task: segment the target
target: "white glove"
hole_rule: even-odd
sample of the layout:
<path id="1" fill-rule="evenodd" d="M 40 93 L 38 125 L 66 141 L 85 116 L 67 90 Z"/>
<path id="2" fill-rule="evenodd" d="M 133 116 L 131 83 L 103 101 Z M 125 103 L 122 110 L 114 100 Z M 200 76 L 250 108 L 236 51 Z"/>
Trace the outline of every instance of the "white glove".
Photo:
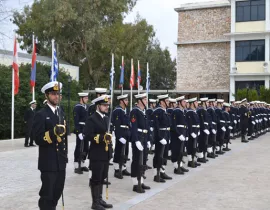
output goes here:
<path id="1" fill-rule="evenodd" d="M 198 133 L 198 136 L 200 136 L 200 130 Z"/>
<path id="2" fill-rule="evenodd" d="M 186 141 L 188 141 L 188 139 L 190 138 L 186 137 Z"/>
<path id="3" fill-rule="evenodd" d="M 78 135 L 79 139 L 81 140 L 85 139 L 84 138 L 82 133 L 81 133 L 79 134 Z"/>
<path id="4" fill-rule="evenodd" d="M 257 120 L 256 120 L 255 119 L 256 123 L 260 122 Z"/>
<path id="5" fill-rule="evenodd" d="M 154 129 L 153 127 L 150 127 L 150 128 L 151 133 Z"/>
<path id="6" fill-rule="evenodd" d="M 198 137 L 197 136 L 194 132 L 190 135 L 194 138 Z"/>
<path id="7" fill-rule="evenodd" d="M 182 135 L 181 135 L 178 137 L 181 141 L 185 141 L 185 137 Z"/>
<path id="8" fill-rule="evenodd" d="M 144 148 L 143 147 L 140 141 L 136 141 L 135 143 L 137 148 L 139 149 L 137 150 L 143 151 Z"/>
<path id="9" fill-rule="evenodd" d="M 168 142 L 164 139 L 160 140 L 160 142 L 162 145 L 166 145 L 167 143 Z"/>
<path id="10" fill-rule="evenodd" d="M 240 120 L 237 121 L 240 123 Z"/>
<path id="11" fill-rule="evenodd" d="M 205 129 L 204 131 L 208 136 L 210 134 L 209 130 Z"/>
<path id="12" fill-rule="evenodd" d="M 227 129 L 223 126 L 221 129 L 225 132 L 226 130 Z"/>
<path id="13" fill-rule="evenodd" d="M 229 129 L 232 130 L 234 128 L 230 126 L 229 125 Z"/>
<path id="14" fill-rule="evenodd" d="M 215 134 L 216 134 L 216 130 L 214 129 L 212 129 L 212 133 Z"/>
<path id="15" fill-rule="evenodd" d="M 237 124 L 237 122 L 238 121 L 234 120 L 234 124 Z"/>
<path id="16" fill-rule="evenodd" d="M 121 137 L 119 140 L 122 144 L 126 144 L 126 139 L 125 139 Z"/>
<path id="17" fill-rule="evenodd" d="M 147 148 L 150 149 L 151 148 L 151 144 L 149 140 L 147 143 Z"/>
<path id="18" fill-rule="evenodd" d="M 264 118 L 265 121 L 267 121 L 267 118 Z"/>
<path id="19" fill-rule="evenodd" d="M 254 125 L 257 124 L 253 121 L 252 120 L 252 124 Z"/>

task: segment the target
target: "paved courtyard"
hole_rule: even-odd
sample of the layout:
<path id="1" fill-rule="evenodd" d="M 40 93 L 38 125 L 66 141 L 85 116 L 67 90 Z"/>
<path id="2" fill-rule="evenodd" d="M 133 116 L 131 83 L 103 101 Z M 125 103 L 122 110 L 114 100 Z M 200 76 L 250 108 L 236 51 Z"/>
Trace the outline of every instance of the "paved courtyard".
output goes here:
<path id="1" fill-rule="evenodd" d="M 123 180 L 113 179 L 113 169 L 111 166 L 109 178 L 112 183 L 109 187 L 109 202 L 114 204 L 114 209 L 120 210 L 124 209 L 139 210 L 150 209 L 148 210 L 165 209 L 176 210 L 180 209 L 199 210 L 270 210 L 270 166 L 269 162 L 270 158 L 270 135 L 269 133 L 247 144 L 241 143 L 239 139 L 233 140 L 231 145 L 232 151 L 195 169 L 191 169 L 190 172 L 183 175 L 177 176 L 172 173 L 173 169 L 171 163 L 167 168 L 167 173 L 173 177 L 173 181 L 168 181 L 164 184 L 153 183 L 153 170 L 148 170 L 146 173 L 147 178 L 144 182 L 151 186 L 151 190 L 144 194 L 137 194 L 132 191 L 132 182 L 130 178 L 126 176 Z M 38 209 L 37 204 L 40 185 L 40 174 L 37 168 L 37 163 L 38 147 L 23 148 L 24 139 L 0 141 L 0 210 L 31 210 Z M 75 145 L 74 140 L 76 140 L 72 134 L 69 144 L 69 163 L 67 167 L 67 178 L 64 192 L 65 204 L 65 210 L 86 210 L 91 208 L 91 197 L 90 190 L 88 186 L 88 174 L 78 175 L 73 173 L 73 152 Z M 61 210 L 61 200 L 57 209 Z M 150 162 L 152 162 L 152 156 L 150 156 Z"/>

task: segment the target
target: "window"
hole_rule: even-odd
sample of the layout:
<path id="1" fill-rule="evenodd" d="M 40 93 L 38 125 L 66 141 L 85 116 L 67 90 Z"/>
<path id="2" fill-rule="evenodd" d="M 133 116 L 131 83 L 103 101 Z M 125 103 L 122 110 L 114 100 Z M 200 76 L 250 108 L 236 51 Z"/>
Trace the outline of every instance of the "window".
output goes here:
<path id="1" fill-rule="evenodd" d="M 240 1 L 236 2 L 236 22 L 255 21 L 265 20 L 265 0 L 249 0 L 247 1 Z"/>
<path id="2" fill-rule="evenodd" d="M 236 59 L 235 57 L 236 62 L 249 61 L 265 61 L 265 40 L 252 40 L 250 41 L 236 41 L 235 46 L 236 50 L 235 48 Z"/>

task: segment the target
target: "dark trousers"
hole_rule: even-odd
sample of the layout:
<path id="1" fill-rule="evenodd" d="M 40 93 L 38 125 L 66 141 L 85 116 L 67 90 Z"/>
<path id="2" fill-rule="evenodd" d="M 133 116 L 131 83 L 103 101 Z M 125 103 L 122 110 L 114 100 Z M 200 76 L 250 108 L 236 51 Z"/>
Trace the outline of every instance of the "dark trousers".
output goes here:
<path id="1" fill-rule="evenodd" d="M 168 144 L 167 145 L 163 145 L 159 142 L 156 142 L 155 145 L 155 152 L 153 160 L 153 167 L 156 168 L 161 168 L 162 165 L 166 165 L 167 161 L 164 156 L 166 152 L 166 147 Z M 168 149 L 167 152 L 168 154 Z"/>
<path id="2" fill-rule="evenodd" d="M 40 209 L 41 210 L 55 210 L 58 202 L 62 194 L 64 187 L 65 182 L 66 172 L 64 169 L 63 171 L 55 172 L 41 172 L 41 177 L 42 185 L 39 193 L 40 197 L 38 204 Z"/>
<path id="3" fill-rule="evenodd" d="M 241 135 L 246 135 L 248 126 L 248 121 L 247 120 L 243 120 L 243 122 L 241 122 Z"/>
<path id="4" fill-rule="evenodd" d="M 82 140 L 80 140 L 78 136 L 78 133 L 76 136 L 76 144 L 74 154 L 74 162 L 78 162 L 80 161 L 81 145 Z M 88 141 L 85 139 L 82 141 L 84 141 L 84 145 L 82 146 L 84 146 L 83 151 L 84 155 L 82 156 L 82 160 L 86 160 L 86 157 L 88 153 L 89 145 Z"/>
<path id="5" fill-rule="evenodd" d="M 119 163 L 125 164 L 126 162 L 126 154 L 127 156 L 129 155 L 125 153 L 127 152 L 127 147 L 129 147 L 129 142 L 125 142 L 127 143 L 125 145 L 120 142 L 118 137 L 116 140 L 116 141 L 114 153 L 113 162 L 116 163 L 121 164 Z M 125 152 L 124 153 L 124 154 L 121 153 Z M 126 151 L 121 151 L 124 150 Z"/>
<path id="6" fill-rule="evenodd" d="M 132 155 L 131 172 L 131 177 L 139 177 L 139 176 L 141 173 L 141 166 L 142 168 L 140 161 L 140 155 L 143 155 L 144 154 L 143 150 L 142 152 L 137 148 L 135 143 L 132 143 Z"/>
<path id="7" fill-rule="evenodd" d="M 207 152 L 208 142 L 209 135 L 205 134 L 204 131 L 201 131 L 200 136 L 197 138 L 199 139 L 198 146 L 198 151 L 201 152 Z"/>
<path id="8" fill-rule="evenodd" d="M 29 144 L 30 145 L 33 145 L 33 140 L 34 142 L 33 136 L 31 130 L 31 128 L 26 128 L 25 137 L 25 144 L 23 145 L 27 146 Z M 30 139 L 30 144 L 29 143 L 29 137 Z"/>
<path id="9" fill-rule="evenodd" d="M 109 162 L 107 161 L 91 161 L 91 165 L 92 175 L 90 179 L 89 186 L 94 185 L 99 185 L 103 184 L 104 179 L 108 177 L 107 176 L 109 168 Z"/>

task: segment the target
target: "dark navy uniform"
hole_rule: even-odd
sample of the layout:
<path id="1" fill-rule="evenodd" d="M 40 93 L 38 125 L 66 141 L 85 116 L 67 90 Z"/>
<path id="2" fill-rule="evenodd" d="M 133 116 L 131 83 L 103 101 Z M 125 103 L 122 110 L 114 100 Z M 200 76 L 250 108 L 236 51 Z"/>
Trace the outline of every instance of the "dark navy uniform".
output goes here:
<path id="1" fill-rule="evenodd" d="M 202 158 L 198 158 L 198 162 L 206 162 L 206 154 L 208 146 L 208 141 L 210 133 L 209 128 L 210 121 L 209 119 L 209 115 L 206 109 L 202 108 L 199 108 L 197 111 L 197 115 L 199 116 L 200 122 L 200 134 L 198 142 L 198 150 L 201 155 L 203 155 L 203 157 Z"/>
<path id="2" fill-rule="evenodd" d="M 198 136 L 200 129 L 200 121 L 199 117 L 196 112 L 196 111 L 189 108 L 190 109 L 187 109 L 186 117 L 188 128 L 188 133 L 189 137 L 187 146 L 188 162 L 188 166 L 191 167 L 196 167 L 196 163 L 195 160 L 194 160 L 197 149 L 197 144 Z"/>
<path id="3" fill-rule="evenodd" d="M 79 104 L 77 104 L 76 104 L 73 110 L 74 122 L 74 132 L 76 135 L 76 145 L 74 153 L 74 162 L 78 162 L 82 160 L 80 160 L 81 146 L 81 142 L 84 141 L 84 145 L 83 152 L 84 154 L 82 158 L 84 161 L 86 158 L 87 152 L 88 154 L 89 142 L 85 139 L 80 141 L 79 134 L 82 134 L 84 129 L 86 118 L 87 120 L 87 106 L 84 104 L 77 103 Z"/>
<path id="4" fill-rule="evenodd" d="M 171 159 L 173 163 L 178 162 L 179 166 L 175 171 L 175 173 L 180 174 L 184 173 L 183 172 L 182 161 L 184 153 L 184 148 L 186 139 L 187 129 L 187 124 L 185 116 L 184 111 L 179 108 L 175 108 L 171 115 L 171 124 L 172 122 L 171 129 L 171 147 L 172 155 Z"/>
<path id="5" fill-rule="evenodd" d="M 223 112 L 221 108 L 217 108 L 216 110 L 215 108 L 215 112 L 217 117 L 217 146 L 219 146 L 219 151 L 217 151 L 217 154 L 224 154 L 224 151 L 223 153 L 222 148 L 224 141 L 225 134 L 226 130 L 226 126 L 225 128 L 226 123 Z"/>
<path id="6" fill-rule="evenodd" d="M 35 109 L 31 108 L 31 107 L 27 109 L 24 115 L 25 129 L 25 142 L 24 146 L 33 146 L 33 141 L 34 141 L 32 133 L 33 120 L 35 115 L 36 110 Z M 30 144 L 28 145 L 29 139 L 30 137 Z"/>
<path id="7" fill-rule="evenodd" d="M 139 108 L 139 107 L 135 106 L 130 113 L 131 130 L 131 134 L 130 140 L 132 144 L 132 155 L 131 172 L 131 176 L 134 180 L 138 179 L 139 182 L 139 180 L 143 180 L 142 176 L 144 172 L 143 163 L 143 157 L 140 156 L 144 154 L 144 152 L 140 151 L 136 145 L 136 142 L 141 144 L 144 151 L 147 147 L 148 135 L 149 127 L 147 117 L 144 111 Z M 134 183 L 133 191 L 140 192 L 144 192 L 144 188 L 142 185 L 142 189 L 137 189 L 140 187 Z"/>
<path id="8" fill-rule="evenodd" d="M 215 152 L 216 147 L 216 143 L 217 125 L 217 117 L 215 111 L 216 110 L 212 107 L 206 108 L 209 115 L 209 122 L 210 120 L 209 129 L 210 133 L 209 140 L 209 146 L 208 153 L 207 157 L 214 158 L 216 157 Z"/>
<path id="9" fill-rule="evenodd" d="M 59 125 L 59 117 L 52 110 L 47 104 L 44 108 L 37 112 L 34 118 L 33 125 L 33 134 L 36 144 L 39 145 L 39 151 L 38 168 L 41 172 L 41 178 L 42 184 L 41 189 L 39 193 L 40 197 L 39 202 L 39 206 L 41 210 L 52 210 L 56 208 L 59 199 L 63 191 L 64 187 L 66 173 L 67 153 L 66 135 L 61 137 L 56 135 L 54 129 L 57 123 Z M 60 124 L 65 124 L 64 119 L 64 114 L 60 108 L 57 112 L 61 115 Z"/>
<path id="10" fill-rule="evenodd" d="M 91 116 L 94 112 L 95 114 L 96 108 L 95 104 L 91 103 L 88 107 L 87 112 L 87 116 Z"/>
<path id="11" fill-rule="evenodd" d="M 117 106 L 113 111 L 112 116 L 112 123 L 114 128 L 116 140 L 115 147 L 113 162 L 119 164 L 121 163 L 122 167 L 124 164 L 124 168 L 123 172 L 126 171 L 125 165 L 126 161 L 125 155 L 126 151 L 126 147 L 130 146 L 129 145 L 128 140 L 129 142 L 130 134 L 130 121 L 129 116 L 126 109 L 124 110 L 121 106 Z M 121 141 L 119 141 L 122 137 L 126 142 L 124 145 Z"/>
<path id="12" fill-rule="evenodd" d="M 226 144 L 226 148 L 223 148 L 224 151 L 229 151 L 230 149 L 229 150 L 228 145 L 230 142 L 230 138 L 231 134 L 230 136 L 232 129 L 233 131 L 233 123 L 230 117 L 230 114 L 224 110 L 223 114 L 225 122 L 225 126 L 226 130 L 224 138 L 224 143 Z"/>
<path id="13" fill-rule="evenodd" d="M 246 106 L 242 105 L 241 105 L 239 110 L 240 118 L 241 134 L 242 143 L 243 142 L 247 142 L 245 138 L 246 132 L 247 134 L 248 122 L 249 119 L 248 114 L 249 111 Z"/>
<path id="14" fill-rule="evenodd" d="M 90 146 L 88 155 L 90 160 L 90 168 L 92 172 L 92 175 L 89 181 L 89 185 L 91 188 L 93 203 L 92 208 L 95 209 L 98 205 L 99 209 L 101 204 L 104 207 L 109 204 L 103 203 L 106 202 L 102 200 L 103 184 L 104 179 L 107 178 L 108 171 L 109 167 L 109 161 L 112 157 L 112 148 L 111 135 L 109 139 L 110 140 L 106 140 L 106 136 L 110 136 L 107 134 L 109 119 L 105 114 L 98 113 L 96 110 L 87 120 L 85 125 L 84 130 L 85 139 L 90 142 Z"/>
<path id="15" fill-rule="evenodd" d="M 153 113 L 154 129 L 155 135 L 154 133 L 155 139 L 154 141 L 155 145 L 155 153 L 153 161 L 153 167 L 156 168 L 161 168 L 163 164 L 164 165 L 167 165 L 168 150 L 169 146 L 170 128 L 170 119 L 165 109 L 164 110 L 161 106 L 157 106 Z M 163 145 L 159 142 L 163 139 L 165 139 L 167 143 L 166 145 Z"/>

